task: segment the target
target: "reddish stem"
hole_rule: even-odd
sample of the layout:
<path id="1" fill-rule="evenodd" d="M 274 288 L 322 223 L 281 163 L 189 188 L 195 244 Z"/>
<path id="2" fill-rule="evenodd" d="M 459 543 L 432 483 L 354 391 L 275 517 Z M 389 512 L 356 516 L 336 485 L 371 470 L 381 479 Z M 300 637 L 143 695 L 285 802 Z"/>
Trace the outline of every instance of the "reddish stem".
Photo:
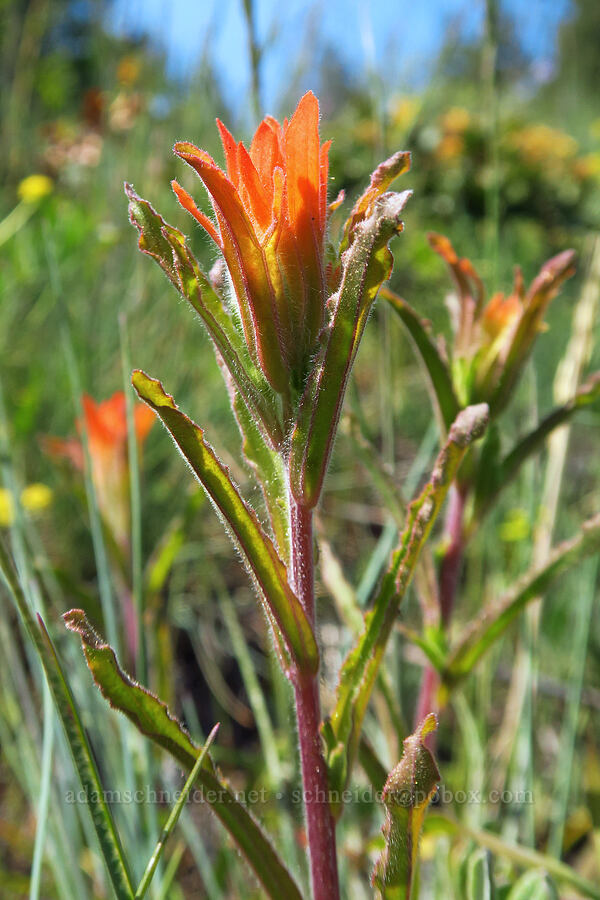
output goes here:
<path id="1" fill-rule="evenodd" d="M 449 502 L 445 523 L 445 533 L 447 544 L 441 563 L 439 576 L 441 624 L 443 629 L 447 628 L 451 620 L 462 563 L 464 548 L 463 526 L 466 491 L 455 484 L 450 489 Z M 439 685 L 439 677 L 435 669 L 429 663 L 425 666 L 415 715 L 415 727 L 431 712 L 438 712 L 437 694 Z"/>
<path id="2" fill-rule="evenodd" d="M 320 732 L 321 721 L 318 676 L 296 671 L 292 677 L 294 687 L 302 772 L 303 791 L 311 874 L 312 891 L 314 900 L 338 900 L 339 894 L 335 829 L 329 801 L 326 764 L 323 756 Z M 292 585 L 310 621 L 314 626 L 314 575 L 312 511 L 297 504 L 294 499 L 290 497 L 291 535 L 291 567 Z"/>
<path id="3" fill-rule="evenodd" d="M 442 561 L 440 571 L 440 602 L 442 627 L 447 628 L 452 615 L 461 567 L 464 547 L 463 522 L 466 497 L 466 492 L 453 484 L 450 490 L 449 503 L 445 525 L 447 545 Z"/>

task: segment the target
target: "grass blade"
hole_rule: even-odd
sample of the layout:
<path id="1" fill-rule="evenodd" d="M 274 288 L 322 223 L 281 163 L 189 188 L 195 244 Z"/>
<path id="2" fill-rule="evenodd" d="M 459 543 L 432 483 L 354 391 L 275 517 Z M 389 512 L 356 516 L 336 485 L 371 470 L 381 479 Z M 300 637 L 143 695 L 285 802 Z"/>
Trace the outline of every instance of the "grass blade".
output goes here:
<path id="1" fill-rule="evenodd" d="M 195 782 L 209 748 L 215 738 L 219 727 L 218 722 L 213 728 L 203 746 L 175 805 L 171 811 L 151 857 L 135 894 L 135 900 L 141 900 L 145 896 L 164 850 L 168 839 L 176 824 L 187 800 L 189 793 Z"/>
<path id="2" fill-rule="evenodd" d="M 515 865 L 525 869 L 539 869 L 546 872 L 558 882 L 571 887 L 590 900 L 600 900 L 600 888 L 580 875 L 570 866 L 557 860 L 551 856 L 517 845 L 509 843 L 496 835 L 486 830 L 472 828 L 462 821 L 460 822 L 447 814 L 430 814 L 426 827 L 435 830 L 451 831 L 463 838 L 468 837 L 480 846 L 489 850 L 495 855 L 509 860 Z"/>
<path id="3" fill-rule="evenodd" d="M 39 628 L 35 623 L 11 562 L 2 543 L 0 541 L 0 569 L 43 666 L 58 714 L 61 719 L 82 787 L 86 794 L 88 805 L 107 869 L 118 900 L 133 900 L 133 887 L 125 855 L 109 808 L 107 804 L 94 757 L 72 695 L 53 645 L 42 619 L 38 616 Z"/>
<path id="4" fill-rule="evenodd" d="M 44 852 L 50 797 L 54 742 L 54 710 L 51 693 L 47 683 L 44 683 L 44 703 L 43 707 L 44 723 L 41 772 L 39 800 L 36 812 L 37 824 L 31 870 L 30 891 L 29 896 L 30 900 L 39 900 L 40 883 Z"/>

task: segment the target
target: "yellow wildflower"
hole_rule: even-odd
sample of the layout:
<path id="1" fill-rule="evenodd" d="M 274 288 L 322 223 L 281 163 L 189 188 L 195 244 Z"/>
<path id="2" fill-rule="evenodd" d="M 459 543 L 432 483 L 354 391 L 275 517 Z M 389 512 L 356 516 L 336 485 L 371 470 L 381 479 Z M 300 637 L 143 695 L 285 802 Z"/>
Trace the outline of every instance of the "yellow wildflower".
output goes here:
<path id="1" fill-rule="evenodd" d="M 390 110 L 390 115 L 392 123 L 399 128 L 405 130 L 409 129 L 413 124 L 421 108 L 421 101 L 415 97 L 403 97 L 401 98 L 395 98 L 392 102 Z"/>
<path id="2" fill-rule="evenodd" d="M 17 190 L 19 198 L 25 203 L 31 204 L 36 203 L 44 197 L 51 193 L 53 189 L 53 180 L 44 174 L 33 174 L 23 179 L 20 183 Z"/>
<path id="3" fill-rule="evenodd" d="M 463 107 L 454 106 L 447 110 L 442 117 L 441 122 L 443 129 L 447 132 L 458 134 L 463 133 L 469 126 L 471 119 L 469 111 Z"/>
<path id="4" fill-rule="evenodd" d="M 28 485 L 24 488 L 21 494 L 21 505 L 27 510 L 34 513 L 39 512 L 45 509 L 51 504 L 53 496 L 52 491 L 46 484 L 36 482 Z"/>

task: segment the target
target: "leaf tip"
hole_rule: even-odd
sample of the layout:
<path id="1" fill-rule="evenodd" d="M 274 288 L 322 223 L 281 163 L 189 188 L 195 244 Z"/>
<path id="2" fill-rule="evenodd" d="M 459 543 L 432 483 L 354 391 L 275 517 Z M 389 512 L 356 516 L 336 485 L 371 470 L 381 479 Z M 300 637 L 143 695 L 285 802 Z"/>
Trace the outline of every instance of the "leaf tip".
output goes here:
<path id="1" fill-rule="evenodd" d="M 99 649 L 106 646 L 99 636 L 94 630 L 90 624 L 85 613 L 82 609 L 75 608 L 64 613 L 62 617 L 67 629 L 78 634 L 81 638 L 83 645 L 95 649 Z"/>
<path id="2" fill-rule="evenodd" d="M 480 403 L 465 408 L 459 413 L 451 427 L 449 435 L 449 440 L 461 448 L 465 447 L 482 436 L 488 426 L 490 417 L 490 411 L 487 403 Z"/>

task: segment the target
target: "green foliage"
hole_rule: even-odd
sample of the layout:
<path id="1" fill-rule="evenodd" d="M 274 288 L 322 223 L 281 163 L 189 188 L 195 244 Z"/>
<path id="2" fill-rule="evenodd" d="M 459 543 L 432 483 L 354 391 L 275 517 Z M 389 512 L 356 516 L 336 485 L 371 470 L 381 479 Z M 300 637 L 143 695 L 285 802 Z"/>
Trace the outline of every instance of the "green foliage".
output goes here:
<path id="1" fill-rule="evenodd" d="M 365 618 L 364 631 L 347 657 L 341 670 L 335 706 L 330 720 L 325 722 L 323 731 L 328 753 L 331 789 L 341 793 L 347 784 L 358 748 L 363 722 L 382 660 L 402 603 L 412 579 L 421 550 L 429 535 L 449 489 L 467 450 L 473 442 L 482 436 L 488 421 L 489 410 L 484 404 L 464 409 L 450 428 L 447 441 L 439 455 L 430 479 L 420 495 L 409 507 L 406 527 L 401 536 L 399 547 L 393 555 L 391 567 L 384 577 L 372 608 Z"/>
<path id="2" fill-rule="evenodd" d="M 283 664 L 288 668 L 290 658 L 298 668 L 313 672 L 317 670 L 319 657 L 313 631 L 302 607 L 289 586 L 286 569 L 268 535 L 264 533 L 254 513 L 242 498 L 224 466 L 204 439 L 202 430 L 176 407 L 172 397 L 166 394 L 160 383 L 137 370 L 131 379 L 140 397 L 157 412 L 209 497 L 243 555 L 256 581 L 265 603 L 265 610 L 279 648 Z"/>
<path id="3" fill-rule="evenodd" d="M 105 799 L 105 793 L 91 747 L 81 721 L 81 717 L 52 642 L 41 617 L 35 622 L 16 572 L 2 543 L 0 543 L 0 568 L 3 578 L 11 593 L 20 617 L 35 648 L 39 661 L 43 667 L 67 740 L 88 804 L 93 823 L 115 894 L 119 900 L 130 900 L 133 896 L 133 886 L 128 866 L 110 809 Z"/>
<path id="4" fill-rule="evenodd" d="M 554 897 L 570 890 L 597 898 L 598 867 L 591 852 L 599 826 L 593 683 L 598 677 L 598 622 L 592 606 L 596 577 L 580 560 L 597 552 L 597 478 L 598 356 L 591 325 L 583 329 L 578 374 L 567 393 L 550 396 L 580 290 L 593 293 L 596 275 L 587 273 L 586 235 L 600 226 L 600 161 L 596 79 L 598 38 L 595 3 L 579 0 L 561 27 L 549 83 L 539 85 L 516 30 L 500 15 L 484 46 L 449 33 L 431 80 L 407 94 L 389 75 L 364 79 L 322 48 L 317 28 L 287 88 L 286 113 L 296 101 L 303 81 L 322 80 L 323 138 L 332 138 L 331 195 L 344 188 L 352 205 L 377 161 L 405 146 L 413 153 L 411 210 L 384 305 L 352 294 L 359 278 L 346 275 L 345 316 L 315 350 L 319 365 L 329 352 L 336 363 L 304 396 L 303 424 L 319 419 L 308 444 L 298 431 L 294 454 L 302 467 L 297 491 L 311 501 L 319 494 L 316 535 L 321 696 L 325 715 L 339 716 L 339 733 L 324 725 L 331 786 L 382 789 L 413 719 L 417 685 L 425 658 L 445 682 L 436 701 L 460 694 L 464 704 L 441 709 L 437 744 L 444 782 L 454 793 L 484 787 L 478 804 L 442 802 L 440 815 L 426 820 L 420 880 L 412 894 L 436 896 Z M 201 410 L 253 523 L 282 616 L 291 609 L 290 536 L 285 467 L 277 448 L 288 450 L 292 409 L 284 409 L 244 343 L 225 281 L 202 234 L 191 234 L 167 188 L 176 171 L 168 149 L 183 135 L 221 160 L 213 118 L 233 122 L 206 57 L 186 84 L 166 77 L 163 58 L 141 39 L 126 40 L 103 27 L 101 4 L 7 1 L 0 12 L 2 145 L 0 323 L 7 414 L 0 417 L 0 527 L 11 542 L 25 593 L 41 596 L 47 623 L 75 604 L 117 641 L 121 661 L 199 736 L 220 720 L 219 742 L 211 749 L 216 785 L 268 792 L 258 808 L 221 808 L 232 834 L 280 872 L 270 891 L 309 895 L 302 865 L 283 875 L 262 829 L 280 837 L 287 867 L 305 855 L 301 807 L 291 799 L 299 784 L 297 738 L 290 722 L 290 689 L 273 664 L 263 618 L 209 508 L 156 428 L 140 457 L 134 557 L 119 549 L 99 518 L 87 475 L 92 540 L 81 473 L 51 460 L 40 449 L 40 436 L 76 434 L 72 393 L 106 397 L 122 384 L 120 336 L 125 319 L 133 365 L 159 373 L 184 408 Z M 62 665 L 54 687 L 64 717 L 74 696 L 80 730 L 66 723 L 84 780 L 110 789 L 181 788 L 165 755 L 122 716 L 110 715 L 90 685 L 76 645 L 65 635 L 54 651 L 34 621 L 30 640 L 9 599 L 0 622 L 0 783 L 0 884 L 15 897 L 46 896 L 69 900 L 109 896 L 126 869 L 119 836 L 133 872 L 121 895 L 130 897 L 171 810 L 157 804 L 118 804 L 91 812 L 63 801 L 78 779 L 63 732 L 56 730 L 34 642 L 41 637 L 47 665 Z M 403 592 L 399 616 L 393 570 L 405 545 L 390 560 L 414 486 L 415 457 L 432 418 L 427 386 L 443 440 L 465 401 L 474 383 L 468 363 L 453 364 L 452 335 L 443 301 L 449 282 L 424 237 L 426 227 L 447 233 L 493 291 L 507 288 L 515 261 L 529 282 L 543 260 L 571 245 L 578 251 L 578 272 L 548 309 L 546 335 L 533 322 L 510 377 L 510 405 L 497 397 L 495 420 L 462 460 L 459 478 L 466 491 L 462 556 L 451 628 L 439 627 L 438 578 L 450 541 L 447 524 L 433 524 L 425 550 L 431 561 Z M 148 896 L 259 897 L 235 846 L 191 802 L 185 804 Z M 363 800 L 345 805 L 337 830 L 343 896 L 365 896 L 383 810 Z M 162 275 L 133 252 L 120 186 L 131 178 L 166 218 L 130 190 L 131 214 L 143 252 L 154 257 L 186 303 L 177 304 Z M 329 238 L 347 249 L 373 194 L 358 199 L 345 231 L 341 210 L 331 212 Z M 286 620 L 302 657 L 317 664 L 310 632 L 290 614 Z M 404 152 L 370 186 L 381 193 L 407 164 Z M 572 438 L 558 475 L 548 450 L 570 430 Z M 345 390 L 353 421 L 330 446 Z M 389 271 L 384 247 L 372 262 L 372 287 Z M 325 562 L 347 591 L 341 608 L 325 575 Z M 370 314 L 352 377 L 344 370 Z M 339 259 L 332 248 L 330 291 L 339 290 Z M 541 481 L 555 485 L 560 502 L 554 515 Z M 190 772 L 199 751 L 193 742 L 183 767 Z M 348 681 L 348 665 L 361 644 L 361 661 Z M 206 35 L 207 46 L 222 39 L 217 22 Z M 516 797 L 523 786 L 536 800 L 523 806 Z M 502 803 L 490 799 L 491 788 L 508 791 Z M 279 652 L 289 665 L 291 651 L 280 636 Z M 258 50 L 267 60 L 274 32 Z M 586 594 L 590 613 L 572 602 Z M 235 420 L 219 375 L 225 374 Z M 189 305 L 205 328 L 193 326 Z M 496 73 L 485 70 L 496 51 Z"/>
<path id="5" fill-rule="evenodd" d="M 119 665 L 113 649 L 94 632 L 81 610 L 72 610 L 64 615 L 66 627 L 80 635 L 87 663 L 98 687 L 110 705 L 126 715 L 141 732 L 166 750 L 187 770 L 196 772 L 196 778 L 206 793 L 205 798 L 237 843 L 270 897 L 299 900 L 300 894 L 285 867 L 251 815 L 237 800 L 233 791 L 220 777 L 209 755 L 199 750 L 183 727 L 169 712 L 165 704 L 143 687 L 131 680 Z M 196 768 L 201 757 L 201 766 Z"/>
<path id="6" fill-rule="evenodd" d="M 432 713 L 420 725 L 414 734 L 405 739 L 402 759 L 389 775 L 383 790 L 382 801 L 386 808 L 386 821 L 383 827 L 386 844 L 385 850 L 377 862 L 372 877 L 372 883 L 378 889 L 382 900 L 410 900 L 417 862 L 419 840 L 426 810 L 440 780 L 440 774 L 434 759 L 424 742 L 427 736 L 435 731 L 438 722 Z M 482 899 L 484 894 L 474 895 Z"/>

